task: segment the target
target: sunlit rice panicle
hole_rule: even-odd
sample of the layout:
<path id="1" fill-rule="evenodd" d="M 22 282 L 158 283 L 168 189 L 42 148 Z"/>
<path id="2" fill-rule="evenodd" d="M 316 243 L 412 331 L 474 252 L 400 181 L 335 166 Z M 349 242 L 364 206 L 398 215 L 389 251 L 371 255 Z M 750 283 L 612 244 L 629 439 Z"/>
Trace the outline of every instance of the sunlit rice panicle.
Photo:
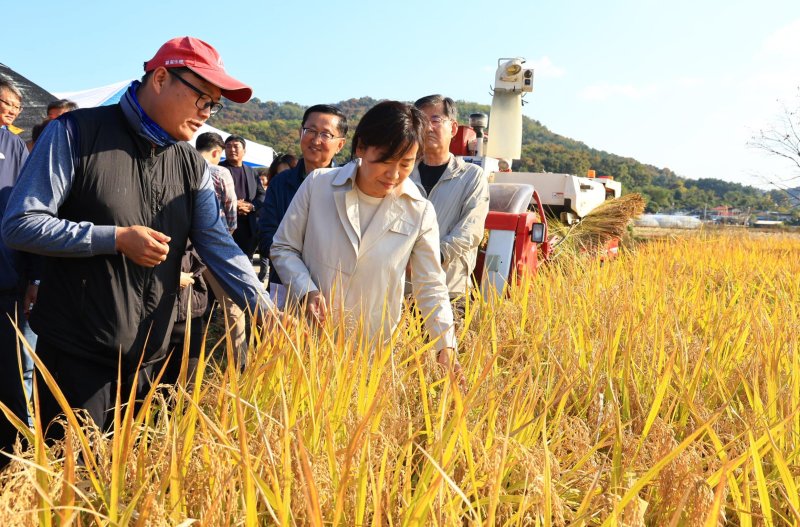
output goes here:
<path id="1" fill-rule="evenodd" d="M 243 373 L 225 366 L 225 344 L 216 332 L 205 349 L 216 359 L 201 365 L 202 379 L 196 390 L 164 387 L 142 402 L 138 414 L 128 405 L 119 412 L 114 436 L 100 434 L 75 415 L 67 422 L 68 442 L 47 446 L 37 429 L 29 450 L 20 452 L 0 476 L 0 525 L 191 525 L 193 518 L 205 525 L 788 525 L 800 523 L 798 460 L 800 433 L 800 237 L 789 234 L 753 235 L 739 231 L 724 231 L 643 242 L 633 251 L 602 262 L 588 255 L 541 267 L 537 276 L 521 278 L 503 298 L 471 300 L 459 332 L 460 355 L 470 391 L 462 395 L 435 362 L 436 343 L 427 342 L 420 319 L 410 311 L 385 346 L 370 346 L 330 319 L 323 328 L 303 326 L 266 335 L 254 326 L 249 365 Z M 618 216 L 616 233 L 641 206 L 633 198 L 599 214 Z M 581 228 L 591 230 L 595 218 L 586 217 Z"/>

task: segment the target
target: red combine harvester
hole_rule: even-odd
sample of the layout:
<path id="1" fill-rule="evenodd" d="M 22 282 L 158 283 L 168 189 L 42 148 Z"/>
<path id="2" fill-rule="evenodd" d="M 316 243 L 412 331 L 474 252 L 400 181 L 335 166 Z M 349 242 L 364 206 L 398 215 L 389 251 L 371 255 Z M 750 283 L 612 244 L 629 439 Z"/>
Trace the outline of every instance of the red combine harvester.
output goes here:
<path id="1" fill-rule="evenodd" d="M 498 59 L 491 112 L 491 122 L 486 114 L 471 114 L 469 126 L 460 126 L 449 147 L 452 153 L 481 166 L 490 182 L 490 210 L 485 225 L 488 235 L 485 249 L 480 250 L 474 275 L 484 294 L 492 290 L 501 293 L 514 276 L 536 272 L 538 265 L 549 257 L 553 248 L 554 238 L 548 236 L 545 213 L 568 225 L 573 225 L 607 199 L 619 198 L 622 186 L 608 177 L 595 178 L 592 170 L 586 178 L 568 174 L 511 172 L 512 160 L 521 158 L 522 122 L 522 96 L 533 89 L 533 69 L 524 67 L 525 60 L 521 58 Z M 616 255 L 617 245 L 615 240 L 608 246 L 607 257 Z M 491 137 L 484 134 L 490 123 Z"/>

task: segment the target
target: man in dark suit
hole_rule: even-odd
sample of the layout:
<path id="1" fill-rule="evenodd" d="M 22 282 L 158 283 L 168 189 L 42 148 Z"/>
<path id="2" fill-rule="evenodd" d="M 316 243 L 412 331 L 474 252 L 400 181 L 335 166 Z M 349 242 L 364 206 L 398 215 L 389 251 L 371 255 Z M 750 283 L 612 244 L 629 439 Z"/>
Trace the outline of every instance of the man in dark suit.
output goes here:
<path id="1" fill-rule="evenodd" d="M 225 142 L 226 159 L 218 165 L 228 168 L 234 181 L 235 192 L 238 199 L 237 206 L 237 227 L 233 234 L 234 241 L 251 260 L 258 242 L 257 212 L 263 204 L 265 192 L 259 181 L 253 168 L 243 164 L 246 147 L 245 139 L 237 135 L 230 135 Z"/>
<path id="2" fill-rule="evenodd" d="M 265 255 L 269 254 L 274 236 L 295 194 L 308 174 L 317 169 L 331 167 L 334 158 L 344 147 L 348 130 L 348 119 L 339 107 L 326 104 L 318 104 L 306 109 L 298 133 L 302 157 L 296 165 L 274 176 L 267 189 L 263 208 L 259 215 L 260 254 Z M 283 285 L 275 269 L 270 269 L 269 277 L 271 297 L 277 305 L 284 306 L 287 290 Z"/>

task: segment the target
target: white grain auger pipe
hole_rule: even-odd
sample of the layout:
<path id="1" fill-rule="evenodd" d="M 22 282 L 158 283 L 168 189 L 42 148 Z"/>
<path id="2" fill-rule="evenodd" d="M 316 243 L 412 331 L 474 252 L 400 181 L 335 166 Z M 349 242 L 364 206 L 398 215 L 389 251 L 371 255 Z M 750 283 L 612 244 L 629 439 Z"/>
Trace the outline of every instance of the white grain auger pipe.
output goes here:
<path id="1" fill-rule="evenodd" d="M 522 94 L 533 90 L 533 69 L 523 67 L 525 61 L 522 57 L 509 59 L 503 58 L 498 60 L 489 125 L 489 138 L 486 152 L 486 156 L 500 159 L 520 159 L 521 155 L 522 129 Z"/>

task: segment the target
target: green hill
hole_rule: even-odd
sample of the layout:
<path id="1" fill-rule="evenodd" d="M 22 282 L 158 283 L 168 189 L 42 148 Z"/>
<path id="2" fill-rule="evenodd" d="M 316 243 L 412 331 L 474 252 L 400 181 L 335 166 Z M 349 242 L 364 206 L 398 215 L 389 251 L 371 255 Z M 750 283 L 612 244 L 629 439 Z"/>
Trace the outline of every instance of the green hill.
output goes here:
<path id="1" fill-rule="evenodd" d="M 590 147 L 581 142 L 553 133 L 538 121 L 523 116 L 523 133 L 522 158 L 514 163 L 514 170 L 586 174 L 590 168 L 595 170 L 597 175 L 610 175 L 622 183 L 624 192 L 640 192 L 647 200 L 647 212 L 676 210 L 695 211 L 722 205 L 745 210 L 778 210 L 787 213 L 795 204 L 781 190 L 766 191 L 753 187 L 716 179 L 689 179 L 678 176 L 668 168 L 660 168 Z M 244 105 L 228 104 L 224 111 L 210 119 L 210 124 L 272 146 L 277 152 L 299 154 L 299 130 L 305 106 L 290 102 L 281 103 L 254 99 Z M 362 115 L 378 101 L 369 97 L 360 97 L 334 103 L 348 116 L 351 126 L 349 136 Z M 470 113 L 481 112 L 489 114 L 490 106 L 458 100 L 459 122 L 466 123 Z M 349 143 L 336 161 L 342 163 L 350 157 Z"/>

